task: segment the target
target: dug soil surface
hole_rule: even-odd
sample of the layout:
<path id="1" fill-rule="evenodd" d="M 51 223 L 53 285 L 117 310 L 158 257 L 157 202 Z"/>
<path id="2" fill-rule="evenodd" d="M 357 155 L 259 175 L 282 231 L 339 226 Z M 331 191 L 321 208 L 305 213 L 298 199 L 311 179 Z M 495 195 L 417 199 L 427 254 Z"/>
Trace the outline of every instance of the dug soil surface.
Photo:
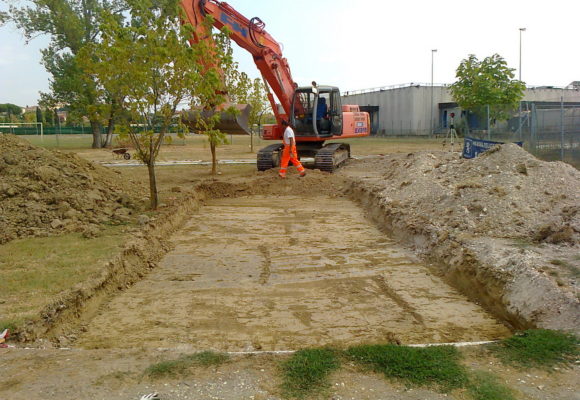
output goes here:
<path id="1" fill-rule="evenodd" d="M 414 248 L 417 253 L 437 264 L 449 282 L 482 303 L 497 316 L 518 328 L 542 327 L 580 332 L 580 303 L 578 295 L 578 280 L 580 273 L 580 171 L 562 162 L 542 162 L 516 145 L 497 146 L 474 160 L 461 159 L 458 154 L 446 152 L 423 152 L 385 156 L 351 163 L 341 174 L 350 177 L 350 192 L 389 234 Z"/>
<path id="2" fill-rule="evenodd" d="M 401 153 L 352 162 L 334 176 L 311 170 L 303 180 L 292 174 L 287 180 L 278 179 L 275 171 L 196 182 L 170 192 L 186 197 L 195 185 L 195 202 L 205 202 L 204 207 L 176 208 L 171 219 L 171 204 L 165 207 L 165 217 L 176 228 L 157 233 L 154 221 L 135 235 L 141 246 L 151 246 L 157 256 L 140 267 L 139 251 L 120 255 L 103 279 L 103 288 L 128 272 L 134 278 L 102 293 L 89 315 L 81 306 L 73 311 L 66 327 L 53 326 L 69 349 L 56 349 L 54 343 L 38 339 L 34 349 L 14 348 L 0 349 L 0 399 L 87 398 L 139 399 L 142 394 L 160 392 L 163 399 L 281 399 L 279 365 L 284 355 L 243 356 L 216 368 L 195 367 L 184 375 L 153 380 L 144 373 L 151 364 L 201 350 L 239 351 L 292 350 L 313 346 L 395 342 L 400 344 L 490 340 L 508 336 L 512 328 L 541 327 L 578 331 L 580 314 L 577 294 L 580 180 L 578 171 L 561 163 L 545 163 L 512 146 L 503 146 L 475 160 L 460 160 L 456 154 L 437 152 Z M 476 352 L 463 361 L 468 368 L 490 370 L 516 391 L 518 399 L 578 399 L 578 367 L 564 371 L 513 371 Z M 464 391 L 442 394 L 425 389 L 409 389 L 348 365 L 331 377 L 331 390 L 320 399 L 468 399 Z M 14 210 L 22 208 L 16 200 L 31 198 L 57 218 L 58 203 L 28 195 L 30 184 L 49 188 L 55 172 L 49 168 L 44 179 L 32 169 L 15 177 L 16 188 L 2 194 Z M 116 194 L 92 200 L 87 215 L 97 215 L 101 205 L 115 210 L 127 208 Z M 43 221 L 22 235 L 51 234 Z M 11 157 L 1 171 L 15 172 Z M 14 223 L 10 238 L 20 235 Z M 68 193 L 88 188 L 82 185 Z"/>
<path id="3" fill-rule="evenodd" d="M 491 340 L 507 336 L 510 331 L 482 309 L 435 276 L 409 252 L 396 244 L 365 219 L 363 211 L 349 200 L 324 196 L 297 197 L 293 196 L 264 197 L 260 196 L 217 200 L 202 208 L 173 239 L 175 247 L 147 277 L 108 303 L 86 328 L 76 345 L 87 348 L 134 348 L 143 345 L 192 351 L 294 350 L 306 347 L 377 342 L 419 343 Z"/>

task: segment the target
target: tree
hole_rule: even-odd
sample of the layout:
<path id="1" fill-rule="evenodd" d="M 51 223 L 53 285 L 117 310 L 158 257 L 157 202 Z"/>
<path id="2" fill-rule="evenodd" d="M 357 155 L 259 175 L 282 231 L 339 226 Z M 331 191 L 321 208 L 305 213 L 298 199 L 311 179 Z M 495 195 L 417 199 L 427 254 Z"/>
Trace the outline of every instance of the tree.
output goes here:
<path id="1" fill-rule="evenodd" d="M 128 0 L 130 17 L 126 18 L 104 11 L 101 25 L 102 42 L 86 46 L 80 57 L 80 63 L 97 83 L 96 87 L 99 94 L 114 93 L 117 99 L 123 101 L 118 105 L 130 116 L 117 122 L 121 136 L 129 137 L 136 150 L 136 156 L 146 164 L 149 174 L 151 209 L 158 207 L 158 197 L 155 172 L 156 159 L 170 126 L 177 125 L 183 135 L 187 130 L 176 117 L 178 105 L 186 102 L 204 106 L 209 101 L 220 101 L 216 94 L 220 84 L 219 75 L 215 68 L 208 69 L 202 61 L 208 59 L 210 51 L 220 51 L 209 46 L 193 46 L 189 44 L 192 34 L 192 27 L 181 23 L 181 8 L 178 0 Z M 206 128 L 213 130 L 211 117 L 205 124 Z"/>
<path id="2" fill-rule="evenodd" d="M 45 34 L 50 35 L 52 40 L 48 48 L 42 51 L 42 62 L 46 69 L 52 76 L 49 93 L 41 93 L 41 104 L 49 108 L 54 108 L 62 104 L 68 104 L 71 108 L 71 113 L 87 117 L 91 125 L 93 136 L 92 148 L 100 148 L 102 144 L 100 127 L 103 119 L 107 119 L 112 109 L 96 94 L 95 82 L 87 81 L 85 71 L 79 66 L 77 58 L 80 51 L 89 43 L 95 43 L 99 40 L 98 17 L 103 10 L 108 10 L 119 13 L 124 7 L 120 0 L 83 0 L 79 1 L 71 0 L 32 0 L 32 7 L 24 7 L 20 8 L 12 6 L 10 10 L 10 17 L 23 32 L 26 38 L 30 40 L 38 35 Z"/>
<path id="3" fill-rule="evenodd" d="M 11 115 L 20 116 L 23 112 L 22 108 L 16 105 L 10 103 L 6 103 L 4 104 L 0 104 L 0 113 L 6 113 Z"/>
<path id="4" fill-rule="evenodd" d="M 457 81 L 450 88 L 452 96 L 461 108 L 472 111 L 480 115 L 484 114 L 486 106 L 489 106 L 490 117 L 495 120 L 504 120 L 509 118 L 509 112 L 515 110 L 523 96 L 525 86 L 523 82 L 514 79 L 514 69 L 508 67 L 506 62 L 500 55 L 495 54 L 480 61 L 472 54 L 461 62 L 456 71 Z"/>
<path id="5" fill-rule="evenodd" d="M 212 34 L 211 39 L 201 41 L 195 45 L 200 53 L 207 56 L 199 60 L 202 65 L 202 75 L 197 92 L 193 99 L 192 108 L 197 115 L 195 126 L 200 132 L 207 136 L 212 157 L 212 165 L 211 174 L 215 175 L 217 171 L 217 146 L 228 143 L 226 134 L 215 127 L 221 119 L 221 112 L 235 116 L 238 111 L 232 104 L 232 94 L 239 91 L 236 85 L 241 83 L 230 77 L 238 77 L 237 63 L 233 59 L 233 53 L 228 29 L 224 28 L 221 32 Z M 206 32 L 212 32 L 213 18 L 208 16 L 204 22 Z"/>
<path id="6" fill-rule="evenodd" d="M 42 111 L 40 107 L 36 107 L 36 122 L 39 123 L 43 123 L 43 115 Z"/>
<path id="7" fill-rule="evenodd" d="M 252 81 L 245 72 L 239 72 L 237 69 L 237 63 L 233 63 L 235 64 L 226 80 L 226 84 L 228 88 L 228 94 L 232 103 L 244 104 L 248 104 L 252 107 L 248 119 L 250 127 L 259 124 L 261 115 L 271 107 L 268 99 L 263 81 L 259 77 Z"/>

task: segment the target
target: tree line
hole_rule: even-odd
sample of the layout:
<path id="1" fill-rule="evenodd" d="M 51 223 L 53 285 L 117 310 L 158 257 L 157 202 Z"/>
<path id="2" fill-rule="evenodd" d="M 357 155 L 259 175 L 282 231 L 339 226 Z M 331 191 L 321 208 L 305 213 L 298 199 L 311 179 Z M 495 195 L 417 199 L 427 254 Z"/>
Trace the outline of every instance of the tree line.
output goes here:
<path id="1" fill-rule="evenodd" d="M 252 80 L 238 69 L 238 64 L 234 61 L 228 32 L 211 30 L 212 22 L 209 18 L 205 21 L 212 40 L 192 43 L 193 27 L 183 23 L 183 11 L 178 0 L 33 0 L 26 6 L 11 6 L 8 15 L 3 15 L 18 26 L 28 41 L 41 34 L 49 35 L 51 39 L 49 46 L 42 50 L 42 63 L 50 75 L 49 92 L 41 92 L 41 104 L 50 110 L 58 104 L 66 104 L 71 118 L 84 118 L 88 120 L 93 134 L 93 149 L 111 145 L 113 132 L 129 139 L 135 147 L 137 157 L 147 165 L 149 172 L 152 208 L 156 208 L 158 202 L 155 174 L 155 161 L 163 143 L 170 139 L 167 134 L 170 126 L 184 136 L 189 130 L 177 116 L 179 107 L 185 104 L 196 110 L 208 110 L 226 102 L 228 96 L 238 102 L 252 105 L 250 124 L 256 122 L 258 116 L 268 105 L 265 89 L 261 80 Z M 216 128 L 220 113 L 208 114 L 200 113 L 195 129 L 207 136 L 212 153 L 212 172 L 216 172 L 216 147 L 227 142 L 227 136 Z M 103 136 L 100 131 L 103 125 L 107 127 L 107 134 Z"/>

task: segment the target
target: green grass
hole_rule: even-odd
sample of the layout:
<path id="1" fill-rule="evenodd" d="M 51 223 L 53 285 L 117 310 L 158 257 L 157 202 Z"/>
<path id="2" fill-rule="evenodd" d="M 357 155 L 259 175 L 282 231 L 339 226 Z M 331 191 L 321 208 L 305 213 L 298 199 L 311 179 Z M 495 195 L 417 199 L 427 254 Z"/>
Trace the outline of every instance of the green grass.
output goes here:
<path id="1" fill-rule="evenodd" d="M 491 351 L 499 357 L 504 363 L 525 368 L 533 367 L 540 368 L 549 368 L 561 364 L 566 365 L 578 360 L 580 340 L 573 335 L 558 331 L 544 330 L 528 330 L 504 340 L 497 344 L 490 346 Z"/>
<path id="2" fill-rule="evenodd" d="M 2 319 L 4 320 L 0 320 L 0 332 L 4 331 L 4 329 L 9 329 L 10 332 L 16 331 L 17 327 L 23 322 L 20 320 L 6 320 Z"/>
<path id="3" fill-rule="evenodd" d="M 515 400 L 512 390 L 498 381 L 500 380 L 494 375 L 490 373 L 482 371 L 477 371 L 472 374 L 468 386 L 468 392 L 474 400 Z"/>
<path id="4" fill-rule="evenodd" d="M 305 349 L 297 352 L 289 359 L 282 364 L 283 380 L 282 388 L 285 396 L 292 398 L 310 398 L 314 393 L 319 392 L 328 387 L 328 378 L 331 372 L 339 368 L 340 364 L 338 355 L 333 349 Z"/>
<path id="5" fill-rule="evenodd" d="M 52 149 L 75 149 L 90 148 L 92 145 L 92 135 L 88 134 L 83 135 L 77 134 L 67 135 L 44 135 L 42 139 L 39 135 L 19 135 L 19 137 L 27 140 L 37 146 Z M 90 128 L 87 128 L 88 133 Z"/>
<path id="6" fill-rule="evenodd" d="M 165 361 L 154 364 L 148 367 L 145 371 L 146 375 L 152 378 L 173 377 L 186 375 L 189 369 L 194 366 L 202 366 L 204 367 L 217 366 L 221 365 L 229 360 L 229 356 L 227 354 L 210 351 L 205 351 L 195 354 L 182 356 L 178 359 Z"/>
<path id="7" fill-rule="evenodd" d="M 405 383 L 420 386 L 431 386 L 436 387 L 445 392 L 455 388 L 465 387 L 468 379 L 466 372 L 459 362 L 461 353 L 453 346 L 442 346 L 422 348 L 415 348 L 388 344 L 386 345 L 366 345 L 353 347 L 347 350 L 347 356 L 361 365 L 383 374 L 387 377 L 401 380 Z"/>
<path id="8" fill-rule="evenodd" d="M 103 235 L 93 239 L 87 239 L 76 233 L 67 234 L 57 237 L 31 238 L 15 240 L 0 246 L 0 291 L 2 295 L 0 303 L 0 314 L 4 323 L 12 322 L 12 328 L 29 318 L 33 318 L 41 309 L 57 295 L 86 279 L 103 268 L 102 261 L 114 256 L 123 243 L 123 227 L 105 227 Z"/>

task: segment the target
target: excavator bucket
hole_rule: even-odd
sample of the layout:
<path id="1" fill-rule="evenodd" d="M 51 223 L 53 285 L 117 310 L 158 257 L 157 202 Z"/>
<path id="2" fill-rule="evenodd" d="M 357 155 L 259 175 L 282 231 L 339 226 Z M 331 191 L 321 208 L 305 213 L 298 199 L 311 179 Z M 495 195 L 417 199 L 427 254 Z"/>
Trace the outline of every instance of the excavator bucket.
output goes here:
<path id="1" fill-rule="evenodd" d="M 234 135 L 246 135 L 250 134 L 249 119 L 251 108 L 250 104 L 236 104 L 227 106 L 226 109 L 232 107 L 236 109 L 236 113 L 225 111 L 201 110 L 190 110 L 182 112 L 182 122 L 184 123 L 192 129 L 197 131 L 201 128 L 198 123 L 200 118 L 209 118 L 217 112 L 221 113 L 220 120 L 214 128 L 218 129 L 227 134 Z"/>

